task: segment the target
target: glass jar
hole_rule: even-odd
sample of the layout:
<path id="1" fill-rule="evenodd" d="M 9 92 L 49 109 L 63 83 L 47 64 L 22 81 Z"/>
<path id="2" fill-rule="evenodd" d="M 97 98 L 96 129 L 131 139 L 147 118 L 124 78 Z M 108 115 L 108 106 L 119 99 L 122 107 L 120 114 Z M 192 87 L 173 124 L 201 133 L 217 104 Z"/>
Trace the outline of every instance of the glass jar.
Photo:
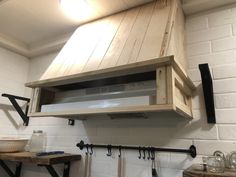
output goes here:
<path id="1" fill-rule="evenodd" d="M 207 171 L 215 173 L 220 173 L 224 172 L 225 164 L 225 163 L 224 159 L 220 156 L 211 156 L 207 157 Z"/>
<path id="2" fill-rule="evenodd" d="M 30 140 L 29 147 L 29 151 L 32 152 L 44 152 L 45 150 L 46 139 L 45 135 L 42 130 L 34 130 Z"/>

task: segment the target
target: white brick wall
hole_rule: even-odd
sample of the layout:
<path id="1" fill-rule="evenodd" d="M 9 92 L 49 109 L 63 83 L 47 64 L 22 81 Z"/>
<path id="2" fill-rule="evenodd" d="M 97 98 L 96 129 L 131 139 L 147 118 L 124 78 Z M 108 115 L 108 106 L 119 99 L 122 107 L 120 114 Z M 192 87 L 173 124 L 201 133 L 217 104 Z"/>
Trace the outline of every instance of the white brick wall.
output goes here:
<path id="1" fill-rule="evenodd" d="M 148 120 L 109 120 L 102 118 L 84 121 L 76 121 L 75 126 L 67 126 L 67 120 L 59 118 L 31 118 L 29 127 L 23 128 L 15 128 L 8 119 L 3 110 L 1 110 L 0 114 L 4 115 L 0 120 L 0 134 L 28 136 L 28 138 L 34 129 L 41 129 L 47 132 L 47 150 L 63 150 L 74 153 L 84 153 L 74 146 L 82 139 L 88 142 L 96 143 L 129 144 L 136 145 L 157 146 L 187 148 L 192 144 L 196 145 L 198 152 L 198 157 L 193 159 L 186 155 L 171 153 L 163 153 L 157 154 L 158 172 L 160 177 L 182 177 L 182 171 L 193 163 L 201 162 L 201 155 L 210 155 L 216 150 L 221 150 L 225 152 L 235 151 L 236 147 L 236 9 L 236 5 L 231 8 L 225 8 L 202 14 L 192 16 L 187 18 L 186 24 L 187 50 L 187 55 L 189 66 L 189 74 L 197 86 L 197 91 L 193 101 L 193 107 L 194 119 L 190 122 L 183 120 L 176 119 L 170 115 L 166 117 L 154 117 Z M 0 87 L 1 92 L 8 92 L 16 94 L 29 95 L 29 89 L 25 92 L 23 84 L 26 80 L 29 61 L 23 57 L 10 53 L 3 49 L 0 49 L 0 61 L 5 63 L 4 67 L 0 70 L 0 80 L 4 87 Z M 212 125 L 207 124 L 198 67 L 198 63 L 209 63 L 213 77 L 217 124 Z M 105 156 L 106 151 L 102 150 L 96 150 L 93 157 L 92 170 L 92 177 L 111 177 L 116 176 L 117 158 L 117 151 L 112 159 Z M 151 177 L 151 166 L 150 162 L 137 159 L 137 152 L 129 151 L 123 151 L 126 160 L 125 171 L 125 177 Z M 39 79 L 57 54 L 55 53 L 35 58 L 30 61 L 30 67 L 28 77 L 28 81 Z M 48 176 L 45 170 L 27 164 L 24 168 L 22 177 L 41 176 Z M 71 177 L 77 177 L 81 176 L 83 172 L 83 163 L 73 163 Z M 0 98 L 1 103 L 7 104 L 6 99 Z M 13 118 L 17 119 L 17 115 L 12 111 Z"/>

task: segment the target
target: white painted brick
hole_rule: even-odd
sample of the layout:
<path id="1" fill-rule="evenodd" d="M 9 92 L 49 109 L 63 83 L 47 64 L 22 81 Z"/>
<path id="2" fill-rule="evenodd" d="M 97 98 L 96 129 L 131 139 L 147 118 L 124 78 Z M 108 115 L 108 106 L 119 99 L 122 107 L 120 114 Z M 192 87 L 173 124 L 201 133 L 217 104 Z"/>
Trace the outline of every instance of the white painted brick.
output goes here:
<path id="1" fill-rule="evenodd" d="M 204 63 L 208 63 L 210 67 L 219 66 L 223 65 L 224 64 L 231 64 L 236 63 L 236 52 L 232 50 L 229 50 L 231 51 L 215 53 L 207 55 L 199 56 L 194 56 L 188 57 L 189 67 L 190 69 L 197 68 L 198 68 L 198 65 Z"/>
<path id="2" fill-rule="evenodd" d="M 231 9 L 225 9 L 227 10 L 222 10 L 218 12 L 214 13 L 213 13 L 209 15 L 208 16 L 209 27 L 222 26 L 220 25 L 228 24 L 236 22 L 236 14 L 234 10 L 231 11 Z"/>
<path id="3" fill-rule="evenodd" d="M 223 108 L 236 108 L 236 94 L 234 93 L 230 93 L 232 94 L 219 94 L 215 95 L 215 107 L 218 108 L 222 109 Z"/>
<path id="4" fill-rule="evenodd" d="M 216 109 L 216 122 L 218 123 L 225 124 L 223 123 L 230 124 L 236 123 L 236 109 Z"/>
<path id="5" fill-rule="evenodd" d="M 202 43 L 192 44 L 187 46 L 187 56 L 201 55 L 205 54 L 209 54 L 211 51 L 211 43 L 209 42 L 200 42 Z"/>
<path id="6" fill-rule="evenodd" d="M 158 176 L 163 177 L 182 177 L 183 175 L 183 171 L 181 170 L 175 169 L 165 168 L 161 168 L 158 172 Z M 151 177 L 151 174 L 150 175 Z"/>
<path id="7" fill-rule="evenodd" d="M 213 41 L 212 42 L 212 51 L 221 51 L 233 49 L 236 49 L 236 37 L 230 37 L 228 38 L 221 39 Z"/>
<path id="8" fill-rule="evenodd" d="M 189 32 L 201 30 L 206 29 L 208 25 L 207 22 L 207 17 L 205 16 L 202 16 L 198 17 L 193 17 L 195 18 L 187 17 L 186 20 L 186 26 L 187 32 Z"/>
<path id="9" fill-rule="evenodd" d="M 230 141 L 214 140 L 195 140 L 194 143 L 195 147 L 196 145 L 198 155 L 212 155 L 214 151 L 219 150 L 228 153 L 232 151 L 235 151 L 236 147 L 236 142 L 234 141 Z"/>
<path id="10" fill-rule="evenodd" d="M 234 79 L 229 79 L 217 80 L 213 81 L 213 87 L 214 93 L 225 93 L 236 92 L 236 78 Z"/>
<path id="11" fill-rule="evenodd" d="M 192 43 L 207 41 L 212 40 L 219 39 L 223 38 L 228 37 L 231 35 L 231 25 L 227 25 L 223 26 L 207 29 L 199 31 L 191 32 L 187 33 L 186 39 L 187 37 L 187 43 L 191 44 Z"/>
<path id="12" fill-rule="evenodd" d="M 233 27 L 233 35 L 236 35 L 236 23 L 234 23 L 232 27 Z"/>
<path id="13" fill-rule="evenodd" d="M 194 110 L 197 109 L 205 109 L 204 99 L 203 94 L 202 86 L 201 83 L 197 83 L 199 84 L 195 84 L 196 88 L 195 93 L 194 91 L 194 95 L 192 101 L 192 107 Z"/>
<path id="14" fill-rule="evenodd" d="M 236 140 L 236 125 L 220 125 L 218 126 L 219 132 L 219 138 L 223 140 Z"/>
<path id="15" fill-rule="evenodd" d="M 226 65 L 218 66 L 213 68 L 213 75 L 214 79 L 220 79 L 231 78 L 235 78 L 236 76 L 236 64 L 232 64 L 230 65 Z"/>

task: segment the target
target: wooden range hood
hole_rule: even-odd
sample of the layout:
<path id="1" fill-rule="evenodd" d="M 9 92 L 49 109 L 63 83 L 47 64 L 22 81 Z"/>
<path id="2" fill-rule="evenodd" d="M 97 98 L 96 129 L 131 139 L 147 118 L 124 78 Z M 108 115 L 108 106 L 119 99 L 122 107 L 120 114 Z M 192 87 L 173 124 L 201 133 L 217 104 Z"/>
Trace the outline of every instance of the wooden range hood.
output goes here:
<path id="1" fill-rule="evenodd" d="M 186 62 L 184 52 L 184 17 L 179 0 L 159 0 L 118 14 L 117 14 L 86 24 L 78 28 L 57 56 L 39 81 L 27 83 L 26 86 L 33 89 L 29 111 L 29 116 L 36 117 L 50 116 L 83 118 L 90 115 L 105 114 L 116 114 L 160 112 L 173 112 L 184 117 L 192 118 L 192 114 L 191 107 L 192 93 L 195 87 L 191 80 L 186 76 Z M 153 101 L 150 105 L 95 109 L 89 109 L 68 111 L 44 112 L 41 111 L 42 106 L 53 103 L 57 94 L 63 94 L 64 90 L 60 88 L 70 89 L 70 86 L 86 82 L 91 82 L 100 81 L 106 79 L 114 80 L 120 77 L 126 79 L 130 76 L 138 76 L 146 73 L 152 73 L 150 77 L 154 78 L 156 85 L 156 93 Z"/>

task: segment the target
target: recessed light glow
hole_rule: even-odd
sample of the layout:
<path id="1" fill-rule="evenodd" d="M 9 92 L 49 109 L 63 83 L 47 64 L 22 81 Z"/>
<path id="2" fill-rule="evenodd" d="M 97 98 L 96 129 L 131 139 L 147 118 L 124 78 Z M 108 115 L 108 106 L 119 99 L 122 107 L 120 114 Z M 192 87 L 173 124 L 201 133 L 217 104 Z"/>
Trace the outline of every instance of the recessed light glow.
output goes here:
<path id="1" fill-rule="evenodd" d="M 92 11 L 91 7 L 87 4 L 85 0 L 60 0 L 61 7 L 65 14 L 71 19 L 75 21 L 82 21 L 86 19 L 90 16 L 92 15 Z"/>

